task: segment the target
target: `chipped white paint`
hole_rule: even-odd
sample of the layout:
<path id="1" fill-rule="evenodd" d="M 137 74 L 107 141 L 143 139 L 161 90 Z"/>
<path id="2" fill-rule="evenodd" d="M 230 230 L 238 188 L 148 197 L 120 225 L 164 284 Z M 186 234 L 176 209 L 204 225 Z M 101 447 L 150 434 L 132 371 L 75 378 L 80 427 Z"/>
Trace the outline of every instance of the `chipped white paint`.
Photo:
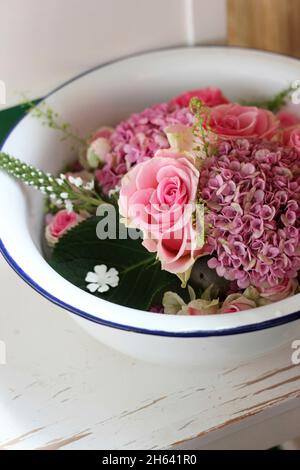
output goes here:
<path id="1" fill-rule="evenodd" d="M 83 333 L 66 312 L 52 305 L 23 283 L 1 258 L 0 267 L 1 300 L 0 321 L 0 336 L 7 344 L 7 366 L 0 366 L 0 449 L 120 449 L 183 448 L 244 447 L 268 447 L 300 435 L 300 367 L 291 364 L 291 350 L 282 350 L 239 368 L 216 374 L 193 369 L 187 370 L 167 369 L 136 362 L 106 348 Z"/>

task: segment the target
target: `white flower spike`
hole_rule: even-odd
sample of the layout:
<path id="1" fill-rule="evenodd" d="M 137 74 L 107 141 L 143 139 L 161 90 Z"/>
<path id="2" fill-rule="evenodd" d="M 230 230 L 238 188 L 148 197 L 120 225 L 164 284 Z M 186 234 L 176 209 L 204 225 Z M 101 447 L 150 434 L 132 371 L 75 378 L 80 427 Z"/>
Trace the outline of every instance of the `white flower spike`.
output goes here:
<path id="1" fill-rule="evenodd" d="M 99 265 L 94 267 L 94 272 L 88 272 L 86 276 L 85 281 L 88 283 L 87 288 L 91 293 L 95 293 L 97 291 L 101 293 L 107 292 L 111 287 L 117 287 L 119 283 L 119 272 L 114 268 L 110 268 L 108 271 L 106 265 Z"/>

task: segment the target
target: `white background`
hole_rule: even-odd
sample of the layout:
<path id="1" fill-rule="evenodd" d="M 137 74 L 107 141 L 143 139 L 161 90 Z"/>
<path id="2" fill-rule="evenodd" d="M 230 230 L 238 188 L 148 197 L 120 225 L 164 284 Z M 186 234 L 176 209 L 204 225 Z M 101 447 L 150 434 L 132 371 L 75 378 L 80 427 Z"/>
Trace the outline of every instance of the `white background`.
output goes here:
<path id="1" fill-rule="evenodd" d="M 226 0 L 220 0 L 50 0 L 0 0 L 0 79 L 6 83 L 6 107 L 19 102 L 21 92 L 33 97 L 41 96 L 73 76 L 101 63 L 123 56 L 141 51 L 171 46 L 216 43 L 226 42 Z"/>

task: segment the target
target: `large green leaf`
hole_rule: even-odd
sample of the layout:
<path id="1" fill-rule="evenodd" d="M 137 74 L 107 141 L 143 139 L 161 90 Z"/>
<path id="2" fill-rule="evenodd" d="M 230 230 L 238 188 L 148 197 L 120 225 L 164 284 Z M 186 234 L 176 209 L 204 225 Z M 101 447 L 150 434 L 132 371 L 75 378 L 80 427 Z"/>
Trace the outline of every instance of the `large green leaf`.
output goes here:
<path id="1" fill-rule="evenodd" d="M 160 301 L 162 293 L 171 289 L 186 297 L 186 291 L 181 289 L 179 281 L 176 276 L 160 269 L 162 267 L 153 254 L 149 252 L 142 246 L 141 239 L 135 240 L 129 238 L 125 239 L 101 240 L 96 236 L 96 227 L 101 218 L 95 217 L 84 221 L 65 235 L 56 246 L 49 261 L 50 265 L 65 278 L 80 288 L 87 291 L 85 279 L 87 272 L 93 271 L 94 266 L 104 264 L 109 268 L 114 267 L 119 271 L 120 281 L 118 286 L 105 293 L 97 293 L 93 294 L 111 302 L 139 309 L 146 310 L 153 304 Z"/>

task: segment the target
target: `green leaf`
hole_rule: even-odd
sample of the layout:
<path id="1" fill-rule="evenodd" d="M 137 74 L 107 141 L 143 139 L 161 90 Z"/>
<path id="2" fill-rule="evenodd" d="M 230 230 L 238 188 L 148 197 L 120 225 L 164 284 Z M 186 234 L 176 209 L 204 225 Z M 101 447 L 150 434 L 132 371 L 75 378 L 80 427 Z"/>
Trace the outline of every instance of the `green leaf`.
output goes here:
<path id="1" fill-rule="evenodd" d="M 268 100 L 263 100 L 259 101 L 255 100 L 251 101 L 242 100 L 241 103 L 244 106 L 255 106 L 255 107 L 267 109 L 275 113 L 279 112 L 281 109 L 286 103 L 286 102 L 290 97 L 291 92 L 295 90 L 291 86 L 281 91 L 272 98 Z"/>
<path id="2" fill-rule="evenodd" d="M 101 240 L 97 238 L 96 231 L 97 224 L 101 219 L 95 216 L 83 222 L 68 232 L 56 245 L 48 264 L 66 279 L 80 288 L 88 292 L 85 280 L 87 273 L 94 270 L 94 266 L 104 264 L 109 268 L 116 268 L 119 272 L 120 281 L 118 287 L 110 288 L 108 292 L 93 294 L 111 302 L 130 307 L 146 310 L 155 303 L 160 303 L 163 293 L 167 290 L 172 290 L 179 293 L 182 297 L 187 297 L 186 289 L 181 289 L 179 279 L 174 275 L 162 270 L 161 265 L 153 253 L 149 253 L 142 245 L 142 240 L 124 239 L 113 239 Z"/>

